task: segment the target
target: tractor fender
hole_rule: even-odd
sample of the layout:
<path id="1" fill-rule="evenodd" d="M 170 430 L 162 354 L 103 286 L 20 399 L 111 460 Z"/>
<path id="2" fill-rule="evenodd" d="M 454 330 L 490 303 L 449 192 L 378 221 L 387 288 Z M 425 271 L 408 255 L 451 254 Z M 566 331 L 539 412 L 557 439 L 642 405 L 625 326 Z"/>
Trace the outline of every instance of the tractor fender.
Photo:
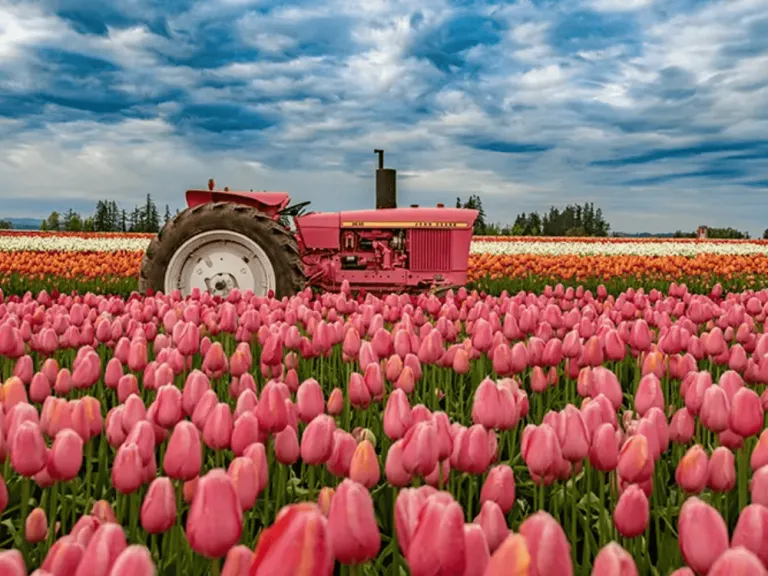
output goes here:
<path id="1" fill-rule="evenodd" d="M 189 208 L 193 208 L 202 204 L 223 202 L 244 205 L 254 208 L 273 218 L 290 203 L 290 195 L 284 192 L 253 192 L 206 190 L 186 190 L 186 203 Z"/>

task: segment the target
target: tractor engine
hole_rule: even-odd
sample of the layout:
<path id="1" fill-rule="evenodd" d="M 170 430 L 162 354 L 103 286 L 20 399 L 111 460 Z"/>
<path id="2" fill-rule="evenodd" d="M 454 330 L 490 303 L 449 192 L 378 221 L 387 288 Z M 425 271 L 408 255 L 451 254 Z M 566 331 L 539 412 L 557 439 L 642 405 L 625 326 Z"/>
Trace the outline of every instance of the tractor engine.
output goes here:
<path id="1" fill-rule="evenodd" d="M 346 230 L 341 235 L 341 250 L 340 254 L 342 270 L 388 270 L 405 267 L 407 262 L 406 245 L 406 235 L 404 230 L 388 230 L 364 231 Z"/>

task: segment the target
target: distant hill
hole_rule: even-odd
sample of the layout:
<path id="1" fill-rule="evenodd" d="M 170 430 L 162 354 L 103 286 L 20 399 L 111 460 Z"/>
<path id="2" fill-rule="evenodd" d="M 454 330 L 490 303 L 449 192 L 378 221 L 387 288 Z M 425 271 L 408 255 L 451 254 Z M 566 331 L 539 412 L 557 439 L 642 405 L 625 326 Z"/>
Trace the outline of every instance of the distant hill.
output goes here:
<path id="1" fill-rule="evenodd" d="M 28 218 L 4 218 L 0 217 L 0 220 L 6 220 L 10 222 L 14 230 L 39 230 L 42 223 L 42 219 Z"/>
<path id="2" fill-rule="evenodd" d="M 611 235 L 619 237 L 638 238 L 670 238 L 674 237 L 674 233 L 650 233 L 646 232 L 636 233 L 616 232 Z"/>

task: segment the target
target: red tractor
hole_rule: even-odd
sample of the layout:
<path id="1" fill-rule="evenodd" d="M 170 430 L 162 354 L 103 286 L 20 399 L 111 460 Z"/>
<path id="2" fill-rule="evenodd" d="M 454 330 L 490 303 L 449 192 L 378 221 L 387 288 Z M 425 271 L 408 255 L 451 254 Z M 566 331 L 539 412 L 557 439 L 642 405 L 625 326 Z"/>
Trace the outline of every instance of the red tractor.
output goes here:
<path id="1" fill-rule="evenodd" d="M 187 190 L 186 195 L 187 208 L 168 222 L 146 249 L 140 274 L 140 290 L 152 289 L 169 293 L 178 289 L 185 297 L 195 289 L 224 297 L 233 289 L 250 290 L 257 295 L 266 295 L 271 289 L 277 297 L 289 296 L 309 285 L 329 291 L 338 291 L 346 279 L 351 289 L 379 293 L 395 291 L 440 290 L 465 284 L 473 227 L 478 211 L 469 209 L 420 207 L 396 208 L 396 170 L 383 168 L 383 150 L 375 150 L 380 164 L 376 173 L 376 209 L 330 213 L 303 212 L 309 201 L 290 206 L 290 195 L 280 192 L 241 192 L 216 190 L 212 179 L 207 190 Z M 295 234 L 285 222 L 285 217 L 293 217 Z"/>

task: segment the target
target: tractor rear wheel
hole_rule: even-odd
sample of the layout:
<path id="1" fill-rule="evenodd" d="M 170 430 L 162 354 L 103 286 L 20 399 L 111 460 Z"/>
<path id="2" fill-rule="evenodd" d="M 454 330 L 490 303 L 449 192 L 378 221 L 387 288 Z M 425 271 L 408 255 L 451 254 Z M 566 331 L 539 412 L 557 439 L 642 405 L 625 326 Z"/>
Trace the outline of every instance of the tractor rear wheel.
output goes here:
<path id="1" fill-rule="evenodd" d="M 291 232 L 266 215 L 252 207 L 231 203 L 206 203 L 183 211 L 170 220 L 148 246 L 143 259 L 139 280 L 139 290 L 144 293 L 150 289 L 168 294 L 178 289 L 186 298 L 194 288 L 224 297 L 235 288 L 244 291 L 249 289 L 256 295 L 265 295 L 272 289 L 276 297 L 291 296 L 304 288 L 305 279 L 297 243 Z"/>

